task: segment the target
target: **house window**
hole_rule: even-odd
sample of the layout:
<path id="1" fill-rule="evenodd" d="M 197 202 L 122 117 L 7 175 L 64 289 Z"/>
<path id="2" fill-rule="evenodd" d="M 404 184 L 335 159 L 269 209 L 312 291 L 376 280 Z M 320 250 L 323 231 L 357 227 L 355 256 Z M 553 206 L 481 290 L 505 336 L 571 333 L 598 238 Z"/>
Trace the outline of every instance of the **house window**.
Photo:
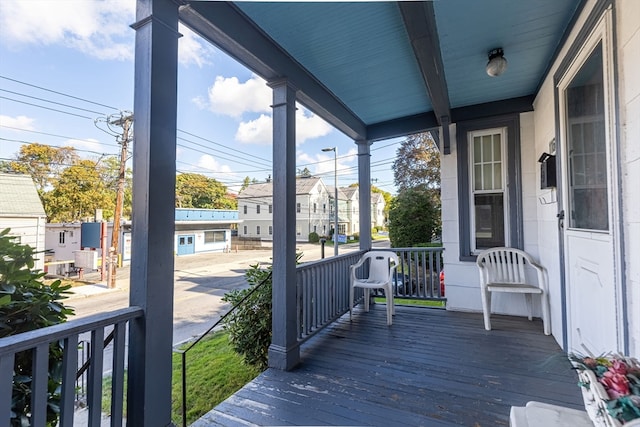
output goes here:
<path id="1" fill-rule="evenodd" d="M 248 234 L 248 228 L 247 226 L 243 226 L 243 234 L 246 235 Z"/>
<path id="2" fill-rule="evenodd" d="M 246 214 L 247 214 L 247 205 L 244 205 L 243 208 L 243 213 Z"/>
<path id="3" fill-rule="evenodd" d="M 260 210 L 261 206 L 260 205 L 256 205 L 256 214 L 260 214 Z"/>
<path id="4" fill-rule="evenodd" d="M 317 227 L 315 224 L 313 227 L 313 232 L 316 233 L 317 233 Z"/>
<path id="5" fill-rule="evenodd" d="M 313 203 L 313 213 L 316 213 L 317 211 L 317 207 L 316 203 Z"/>
<path id="6" fill-rule="evenodd" d="M 63 231 L 61 232 L 59 232 L 59 244 L 65 244 L 65 232 Z"/>
<path id="7" fill-rule="evenodd" d="M 270 204 L 268 206 L 268 211 L 270 214 L 273 213 L 273 206 L 274 205 Z"/>
<path id="8" fill-rule="evenodd" d="M 205 231 L 204 234 L 204 243 L 206 244 L 219 242 L 223 242 L 226 240 L 225 237 L 225 231 Z"/>
<path id="9" fill-rule="evenodd" d="M 470 211 L 471 251 L 476 252 L 483 249 L 502 246 L 506 246 L 505 211 L 506 202 L 505 181 L 503 164 L 504 154 L 503 150 L 506 130 L 504 128 L 479 131 L 470 133 L 470 172 L 471 184 Z"/>
<path id="10" fill-rule="evenodd" d="M 301 212 L 301 205 L 302 204 L 298 203 L 296 205 L 296 212 L 299 213 Z"/>
<path id="11" fill-rule="evenodd" d="M 269 235 L 273 235 L 273 226 L 270 225 L 268 228 L 268 233 Z"/>
<path id="12" fill-rule="evenodd" d="M 327 203 L 323 204 L 323 213 L 326 213 L 326 204 Z"/>
<path id="13" fill-rule="evenodd" d="M 326 225 L 323 225 L 323 235 L 326 235 Z"/>
<path id="14" fill-rule="evenodd" d="M 260 235 L 261 231 L 261 227 L 260 226 L 256 226 L 256 234 L 259 235 Z"/>
<path id="15" fill-rule="evenodd" d="M 520 161 L 520 126 L 519 113 L 457 123 L 456 142 L 458 153 L 458 208 L 461 261 L 475 261 L 477 253 L 484 248 L 498 246 L 508 246 L 523 249 L 522 194 L 522 184 Z"/>

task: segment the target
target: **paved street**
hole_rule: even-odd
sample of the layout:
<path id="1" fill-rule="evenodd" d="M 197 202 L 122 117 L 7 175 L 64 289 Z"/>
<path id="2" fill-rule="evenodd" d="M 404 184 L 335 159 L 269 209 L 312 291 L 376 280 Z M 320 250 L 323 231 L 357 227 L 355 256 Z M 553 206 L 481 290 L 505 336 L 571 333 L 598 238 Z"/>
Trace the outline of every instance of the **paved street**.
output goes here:
<path id="1" fill-rule="evenodd" d="M 249 266 L 258 263 L 265 265 L 271 262 L 272 253 L 271 249 L 242 251 L 231 253 L 210 253 L 176 257 L 174 279 L 175 286 L 174 295 L 174 319 L 173 342 L 178 344 L 200 334 L 213 324 L 226 309 L 226 304 L 220 299 L 230 290 L 248 286 L 244 278 L 244 273 Z M 107 289 L 104 282 L 74 288 L 76 294 L 66 302 L 76 310 L 76 317 L 82 317 L 92 314 L 123 308 L 129 306 L 129 268 L 125 267 L 118 270 L 116 289 Z M 303 255 L 302 262 L 314 261 L 321 258 L 321 250 L 318 244 L 304 244 L 297 245 Z M 340 245 L 340 254 L 358 250 L 358 244 Z M 375 247 L 388 247 L 389 241 L 377 241 Z M 327 246 L 324 254 L 330 257 L 333 253 L 333 247 Z M 93 273 L 85 277 L 99 280 L 99 274 Z"/>

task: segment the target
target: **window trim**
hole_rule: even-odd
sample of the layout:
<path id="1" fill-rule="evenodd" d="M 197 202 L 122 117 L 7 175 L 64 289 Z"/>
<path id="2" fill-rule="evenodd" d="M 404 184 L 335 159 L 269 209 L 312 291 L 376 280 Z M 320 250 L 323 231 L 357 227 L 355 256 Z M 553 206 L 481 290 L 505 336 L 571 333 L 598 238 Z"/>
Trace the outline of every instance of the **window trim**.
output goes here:
<path id="1" fill-rule="evenodd" d="M 506 174 L 507 178 L 506 189 L 508 204 L 507 232 L 509 237 L 508 246 L 524 249 L 523 239 L 522 184 L 520 139 L 520 113 L 514 113 L 489 118 L 459 122 L 456 126 L 456 140 L 458 181 L 459 241 L 460 239 L 459 260 L 472 262 L 476 260 L 477 255 L 471 252 L 470 196 L 469 141 L 469 132 L 498 128 L 506 128 L 507 138 L 505 142 L 506 158 Z"/>

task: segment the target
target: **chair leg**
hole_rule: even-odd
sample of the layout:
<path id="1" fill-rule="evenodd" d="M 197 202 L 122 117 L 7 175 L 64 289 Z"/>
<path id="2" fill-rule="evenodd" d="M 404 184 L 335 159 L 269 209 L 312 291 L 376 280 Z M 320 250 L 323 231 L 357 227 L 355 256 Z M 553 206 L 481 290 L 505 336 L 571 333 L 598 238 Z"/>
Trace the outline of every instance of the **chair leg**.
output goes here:
<path id="1" fill-rule="evenodd" d="M 370 291 L 367 287 L 363 289 L 364 293 L 364 307 L 366 312 L 369 312 L 370 298 Z"/>
<path id="2" fill-rule="evenodd" d="M 352 319 L 352 312 L 354 301 L 354 286 L 351 286 L 350 289 L 349 309 L 350 317 L 350 322 Z"/>
<path id="3" fill-rule="evenodd" d="M 550 321 L 550 309 L 548 296 L 546 293 L 542 293 L 541 296 L 542 315 L 544 334 L 549 335 L 551 334 Z"/>
<path id="4" fill-rule="evenodd" d="M 490 316 L 491 310 L 491 293 L 485 290 L 481 290 L 481 293 L 483 309 L 484 324 L 487 331 L 491 330 Z"/>
<path id="5" fill-rule="evenodd" d="M 390 290 L 388 286 L 387 288 L 385 288 L 386 299 L 386 303 L 387 325 L 390 326 L 392 325 L 392 317 L 394 312 L 394 308 L 393 295 Z"/>
<path id="6" fill-rule="evenodd" d="M 526 296 L 525 297 L 528 313 L 528 320 L 531 321 L 532 321 L 533 307 L 532 298 L 532 294 L 528 293 L 524 295 Z"/>

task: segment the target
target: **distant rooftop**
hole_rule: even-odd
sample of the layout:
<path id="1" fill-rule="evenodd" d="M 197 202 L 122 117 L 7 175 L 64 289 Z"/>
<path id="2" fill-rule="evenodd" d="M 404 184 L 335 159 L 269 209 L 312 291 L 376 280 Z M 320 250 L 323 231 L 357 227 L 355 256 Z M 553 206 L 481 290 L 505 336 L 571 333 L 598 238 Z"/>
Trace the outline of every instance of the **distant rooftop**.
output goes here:
<path id="1" fill-rule="evenodd" d="M 46 216 L 44 209 L 32 178 L 28 175 L 0 173 L 0 215 L 5 216 Z"/>

